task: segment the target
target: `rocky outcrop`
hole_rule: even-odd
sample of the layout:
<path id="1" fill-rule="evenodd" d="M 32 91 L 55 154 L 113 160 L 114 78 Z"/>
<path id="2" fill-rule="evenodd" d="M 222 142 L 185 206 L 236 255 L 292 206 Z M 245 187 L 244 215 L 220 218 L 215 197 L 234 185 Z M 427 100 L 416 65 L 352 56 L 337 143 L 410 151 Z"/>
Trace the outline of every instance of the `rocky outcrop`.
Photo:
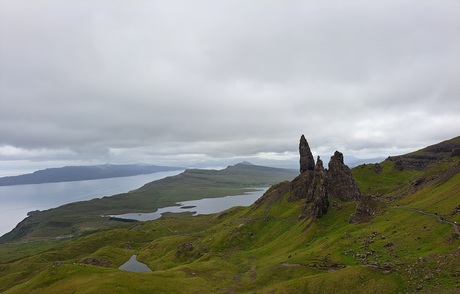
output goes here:
<path id="1" fill-rule="evenodd" d="M 307 141 L 304 135 L 302 135 L 300 139 L 299 147 L 300 159 L 300 172 L 301 174 L 307 171 L 313 171 L 315 167 L 315 163 L 309 146 Z"/>
<path id="2" fill-rule="evenodd" d="M 344 164 L 343 158 L 343 154 L 337 151 L 336 150 L 334 154 L 331 158 L 329 164 L 329 168 L 327 172 L 326 184 L 326 188 L 328 197 L 337 198 L 343 201 L 348 201 L 359 200 L 361 193 L 359 188 L 354 179 L 348 166 Z"/>
<path id="3" fill-rule="evenodd" d="M 368 221 L 369 219 L 377 214 L 379 210 L 378 208 L 379 206 L 377 201 L 373 199 L 370 195 L 362 195 L 357 203 L 356 211 L 350 218 L 350 223 L 359 223 Z"/>
<path id="4" fill-rule="evenodd" d="M 322 160 L 318 157 L 316 165 L 315 166 L 313 157 L 307 141 L 302 134 L 299 145 L 300 161 L 300 168 L 301 174 L 292 181 L 290 185 L 291 198 L 295 200 L 301 199 L 305 199 L 305 203 L 301 218 L 312 216 L 315 218 L 319 218 L 327 212 L 330 199 L 339 199 L 342 201 L 356 201 L 360 199 L 361 195 L 359 188 L 354 179 L 349 168 L 344 163 L 342 153 L 336 151 L 329 163 L 329 169 L 324 169 Z"/>
<path id="5" fill-rule="evenodd" d="M 451 153 L 451 157 L 460 156 L 460 148 L 454 148 Z"/>
<path id="6" fill-rule="evenodd" d="M 96 266 L 103 267 L 109 267 L 107 268 L 113 267 L 113 264 L 111 262 L 104 260 L 102 260 L 94 258 L 86 258 L 80 262 L 80 264 L 84 264 Z"/>
<path id="7" fill-rule="evenodd" d="M 304 172 L 295 178 L 290 184 L 291 200 L 305 199 L 305 202 L 311 202 L 313 198 L 312 197 L 309 190 L 314 176 L 313 172 Z"/>
<path id="8" fill-rule="evenodd" d="M 387 157 L 386 161 L 390 161 L 394 163 L 394 168 L 398 170 L 421 170 L 425 169 L 428 165 L 460 155 L 459 151 L 455 149 L 460 149 L 460 137 L 455 137 L 455 138 L 433 145 L 427 147 L 417 151 L 404 155 Z"/>
<path id="9" fill-rule="evenodd" d="M 329 206 L 329 202 L 325 184 L 326 178 L 326 170 L 324 169 L 322 160 L 319 157 L 315 166 L 313 180 L 309 189 L 308 193 L 311 199 L 311 204 L 307 202 L 307 206 L 304 210 L 310 215 L 314 216 L 315 218 L 319 218 L 327 212 Z"/>

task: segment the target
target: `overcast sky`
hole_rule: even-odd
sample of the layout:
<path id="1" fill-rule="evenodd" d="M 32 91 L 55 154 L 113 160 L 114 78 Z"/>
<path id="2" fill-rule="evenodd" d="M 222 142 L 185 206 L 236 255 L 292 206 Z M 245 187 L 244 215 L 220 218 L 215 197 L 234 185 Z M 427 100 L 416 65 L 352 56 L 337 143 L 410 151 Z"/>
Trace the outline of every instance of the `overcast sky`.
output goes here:
<path id="1" fill-rule="evenodd" d="M 336 150 L 360 158 L 401 154 L 460 135 L 460 1 L 233 1 L 164 1 L 0 0 L 0 164 L 3 174 L 28 166 L 88 163 L 144 162 L 158 164 L 183 164 L 211 159 L 260 156 L 280 159 L 297 156 L 300 135 L 304 133 L 315 154 L 332 154 Z"/>

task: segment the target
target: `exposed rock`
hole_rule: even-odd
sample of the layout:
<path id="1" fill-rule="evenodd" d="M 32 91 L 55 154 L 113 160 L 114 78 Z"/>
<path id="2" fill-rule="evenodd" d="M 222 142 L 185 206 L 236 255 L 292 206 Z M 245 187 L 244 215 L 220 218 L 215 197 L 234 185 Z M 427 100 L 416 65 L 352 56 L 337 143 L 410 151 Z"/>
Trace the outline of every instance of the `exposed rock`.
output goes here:
<path id="1" fill-rule="evenodd" d="M 373 169 L 375 173 L 380 174 L 383 170 L 383 169 L 379 163 L 375 163 L 373 166 Z"/>
<path id="2" fill-rule="evenodd" d="M 326 172 L 323 166 L 322 160 L 318 157 L 316 165 L 314 169 L 314 173 L 313 180 L 309 189 L 308 193 L 312 198 L 311 204 L 307 202 L 305 211 L 310 215 L 314 216 L 315 218 L 319 218 L 327 212 L 329 204 L 328 197 L 326 193 L 325 181 L 326 179 Z"/>
<path id="3" fill-rule="evenodd" d="M 32 216 L 36 215 L 42 211 L 39 210 L 35 210 L 33 211 L 29 211 L 27 214 L 27 216 Z"/>
<path id="4" fill-rule="evenodd" d="M 177 248 L 177 250 L 175 254 L 176 258 L 178 258 L 184 255 L 190 255 L 188 254 L 194 250 L 194 247 L 192 243 L 191 242 L 187 242 L 182 244 Z"/>
<path id="5" fill-rule="evenodd" d="M 80 263 L 85 264 L 96 266 L 107 267 L 112 267 L 112 263 L 104 260 L 100 260 L 95 258 L 86 258 Z"/>
<path id="6" fill-rule="evenodd" d="M 393 159 L 394 165 L 394 169 L 396 169 L 400 171 L 403 171 L 404 169 L 404 165 L 402 159 L 398 157 L 397 157 Z"/>
<path id="7" fill-rule="evenodd" d="M 269 203 L 267 204 L 279 203 L 283 198 L 285 194 L 289 192 L 291 187 L 291 183 L 289 181 L 285 181 L 280 183 L 279 183 L 272 186 L 264 193 L 262 197 L 255 201 L 254 209 L 255 209 L 259 208 L 262 204 Z"/>
<path id="8" fill-rule="evenodd" d="M 369 195 L 362 195 L 357 203 L 356 211 L 350 218 L 350 223 L 358 223 L 367 221 L 369 218 L 375 216 L 375 215 L 378 211 L 378 203 Z"/>
<path id="9" fill-rule="evenodd" d="M 425 180 L 425 178 L 417 178 L 417 179 L 411 182 L 411 185 L 414 187 L 418 186 L 424 182 Z"/>
<path id="10" fill-rule="evenodd" d="M 326 178 L 326 192 L 329 198 L 337 198 L 343 201 L 348 201 L 359 200 L 361 194 L 360 190 L 353 177 L 351 171 L 348 166 L 344 164 L 343 159 L 343 154 L 337 151 L 336 151 L 330 160 Z"/>
<path id="11" fill-rule="evenodd" d="M 300 159 L 300 173 L 303 173 L 307 171 L 313 171 L 315 167 L 315 163 L 309 146 L 307 140 L 306 140 L 304 135 L 302 135 L 300 139 L 299 147 Z"/>
<path id="12" fill-rule="evenodd" d="M 316 166 L 312 154 L 304 135 L 300 138 L 299 150 L 300 156 L 300 170 L 301 174 L 290 183 L 291 200 L 305 199 L 305 204 L 300 218 L 311 216 L 317 219 L 326 213 L 328 209 L 330 199 L 339 199 L 342 201 L 356 201 L 360 199 L 361 193 L 358 186 L 354 180 L 350 169 L 344 163 L 343 158 L 343 154 L 337 151 L 331 158 L 328 171 L 324 168 L 322 160 L 318 157 Z M 340 209 L 336 201 L 335 209 Z"/>
<path id="13" fill-rule="evenodd" d="M 452 150 L 451 157 L 458 156 L 460 156 L 460 148 L 456 148 Z"/>
<path id="14" fill-rule="evenodd" d="M 61 261 L 56 261 L 54 262 L 53 263 L 53 267 L 59 267 L 63 264 L 62 263 Z"/>
<path id="15" fill-rule="evenodd" d="M 334 201 L 332 204 L 332 207 L 336 209 L 337 210 L 343 209 L 342 208 L 342 206 L 341 205 Z"/>
<path id="16" fill-rule="evenodd" d="M 306 199 L 306 202 L 311 202 L 313 198 L 311 194 L 309 194 L 309 189 L 313 180 L 314 175 L 313 172 L 304 172 L 294 179 L 291 183 L 290 187 L 290 191 L 292 195 L 293 200 L 298 199 Z"/>
<path id="17" fill-rule="evenodd" d="M 458 156 L 460 151 L 456 151 L 456 149 L 460 149 L 460 136 L 434 145 L 432 145 L 412 153 L 407 154 L 405 155 L 388 157 L 386 160 L 392 161 L 395 165 L 394 166 L 395 169 L 402 170 L 409 169 L 422 170 L 429 165 L 433 163 L 448 159 L 453 156 Z"/>

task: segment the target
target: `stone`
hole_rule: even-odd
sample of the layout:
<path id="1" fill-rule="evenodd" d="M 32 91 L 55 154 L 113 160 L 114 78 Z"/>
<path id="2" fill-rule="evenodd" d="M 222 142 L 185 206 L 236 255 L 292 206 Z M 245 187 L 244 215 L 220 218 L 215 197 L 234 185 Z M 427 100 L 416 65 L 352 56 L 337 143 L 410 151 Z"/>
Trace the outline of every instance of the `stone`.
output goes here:
<path id="1" fill-rule="evenodd" d="M 329 205 L 328 196 L 326 192 L 325 182 L 326 178 L 326 172 L 323 166 L 322 160 L 318 156 L 317 162 L 314 169 L 314 175 L 312 183 L 308 194 L 312 196 L 312 203 L 309 207 L 309 214 L 315 217 L 315 218 L 319 218 L 327 212 Z"/>
<path id="2" fill-rule="evenodd" d="M 305 202 L 311 202 L 312 200 L 312 195 L 309 194 L 309 189 L 313 180 L 314 174 L 311 172 L 304 172 L 295 178 L 290 184 L 290 189 L 289 189 L 292 195 L 292 199 L 290 200 L 305 199 Z"/>
<path id="3" fill-rule="evenodd" d="M 184 243 L 179 246 L 178 246 L 177 250 L 175 254 L 175 257 L 178 258 L 185 255 L 186 256 L 190 254 L 194 249 L 194 247 L 192 243 L 191 242 L 187 242 L 185 243 Z"/>
<path id="4" fill-rule="evenodd" d="M 303 173 L 307 171 L 313 171 L 315 167 L 315 163 L 310 148 L 306 139 L 304 135 L 302 135 L 300 139 L 299 147 L 300 159 L 300 173 Z"/>
<path id="5" fill-rule="evenodd" d="M 350 218 L 350 223 L 359 223 L 367 221 L 369 218 L 374 216 L 378 213 L 379 209 L 379 206 L 376 200 L 375 200 L 369 195 L 361 195 L 359 200 L 357 202 L 356 211 Z M 382 240 L 386 237 L 382 236 Z"/>
<path id="6" fill-rule="evenodd" d="M 327 191 L 326 192 L 329 198 L 337 198 L 343 201 L 356 201 L 360 199 L 361 193 L 359 188 L 352 175 L 350 168 L 344 164 L 343 158 L 343 154 L 336 150 L 334 154 L 331 158 L 329 164 L 329 168 L 327 172 L 326 182 L 325 183 Z"/>
<path id="7" fill-rule="evenodd" d="M 329 163 L 329 169 L 324 168 L 322 161 L 318 155 L 316 165 L 307 141 L 303 134 L 300 139 L 299 147 L 300 161 L 300 175 L 289 183 L 289 190 L 291 195 L 288 200 L 293 201 L 304 199 L 304 206 L 299 219 L 308 217 L 319 218 L 328 212 L 329 205 L 329 201 L 333 200 L 350 201 L 359 201 L 361 198 L 361 193 L 358 186 L 354 180 L 350 168 L 344 164 L 343 154 L 337 151 L 333 155 Z M 360 207 L 360 213 L 367 215 L 374 215 L 375 211 L 373 206 L 366 206 L 367 202 L 363 202 Z M 342 207 L 336 201 L 332 201 L 334 209 L 339 209 Z"/>

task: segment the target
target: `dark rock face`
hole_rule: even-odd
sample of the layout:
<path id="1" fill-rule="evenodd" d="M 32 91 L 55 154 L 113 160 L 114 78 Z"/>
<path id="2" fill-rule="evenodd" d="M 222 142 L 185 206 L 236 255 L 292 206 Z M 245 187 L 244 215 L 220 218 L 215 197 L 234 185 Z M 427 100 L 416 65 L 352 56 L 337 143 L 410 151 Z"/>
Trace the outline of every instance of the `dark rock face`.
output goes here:
<path id="1" fill-rule="evenodd" d="M 337 151 L 336 151 L 332 157 L 329 163 L 329 170 L 327 171 L 326 184 L 327 191 L 328 197 L 338 198 L 343 201 L 348 201 L 359 200 L 361 194 L 360 190 L 353 177 L 349 168 L 344 164 L 343 159 L 343 154 Z"/>
<path id="2" fill-rule="evenodd" d="M 307 210 L 309 210 L 309 214 L 317 218 L 319 218 L 327 212 L 329 206 L 329 202 L 325 184 L 326 178 L 326 172 L 323 166 L 322 160 L 318 156 L 318 159 L 315 167 L 314 172 L 313 180 L 309 189 L 309 195 L 311 195 L 312 204 L 308 206 Z"/>
<path id="3" fill-rule="evenodd" d="M 451 157 L 460 156 L 460 148 L 456 148 L 452 150 Z"/>
<path id="4" fill-rule="evenodd" d="M 350 218 L 350 223 L 358 223 L 367 221 L 369 218 L 374 216 L 378 211 L 378 203 L 369 195 L 362 195 L 357 203 L 356 211 Z"/>
<path id="5" fill-rule="evenodd" d="M 303 173 L 307 171 L 313 171 L 315 167 L 315 163 L 309 146 L 307 141 L 304 136 L 303 134 L 300 139 L 299 147 L 300 159 L 300 173 Z"/>
<path id="6" fill-rule="evenodd" d="M 331 158 L 328 171 L 324 168 L 322 160 L 318 157 L 316 166 L 309 146 L 303 134 L 300 140 L 299 150 L 300 156 L 300 170 L 301 174 L 290 183 L 291 200 L 305 199 L 305 205 L 301 217 L 313 216 L 315 218 L 319 218 L 327 212 L 330 199 L 339 199 L 342 201 L 358 201 L 361 197 L 361 193 L 358 186 L 354 180 L 350 169 L 344 163 L 343 158 L 343 154 L 337 151 Z"/>
<path id="7" fill-rule="evenodd" d="M 451 157 L 460 155 L 460 151 L 454 149 L 460 149 L 460 137 L 455 137 L 455 138 L 433 145 L 427 147 L 412 153 L 407 154 L 405 155 L 389 157 L 385 160 L 394 162 L 394 168 L 398 170 L 422 170 L 431 164 L 437 162 L 448 159 Z"/>
<path id="8" fill-rule="evenodd" d="M 290 187 L 290 191 L 292 195 L 292 200 L 303 199 L 307 199 L 304 201 L 308 202 L 311 202 L 313 198 L 312 197 L 309 190 L 311 184 L 313 180 L 314 175 L 313 172 L 304 172 L 294 179 L 291 183 Z"/>

